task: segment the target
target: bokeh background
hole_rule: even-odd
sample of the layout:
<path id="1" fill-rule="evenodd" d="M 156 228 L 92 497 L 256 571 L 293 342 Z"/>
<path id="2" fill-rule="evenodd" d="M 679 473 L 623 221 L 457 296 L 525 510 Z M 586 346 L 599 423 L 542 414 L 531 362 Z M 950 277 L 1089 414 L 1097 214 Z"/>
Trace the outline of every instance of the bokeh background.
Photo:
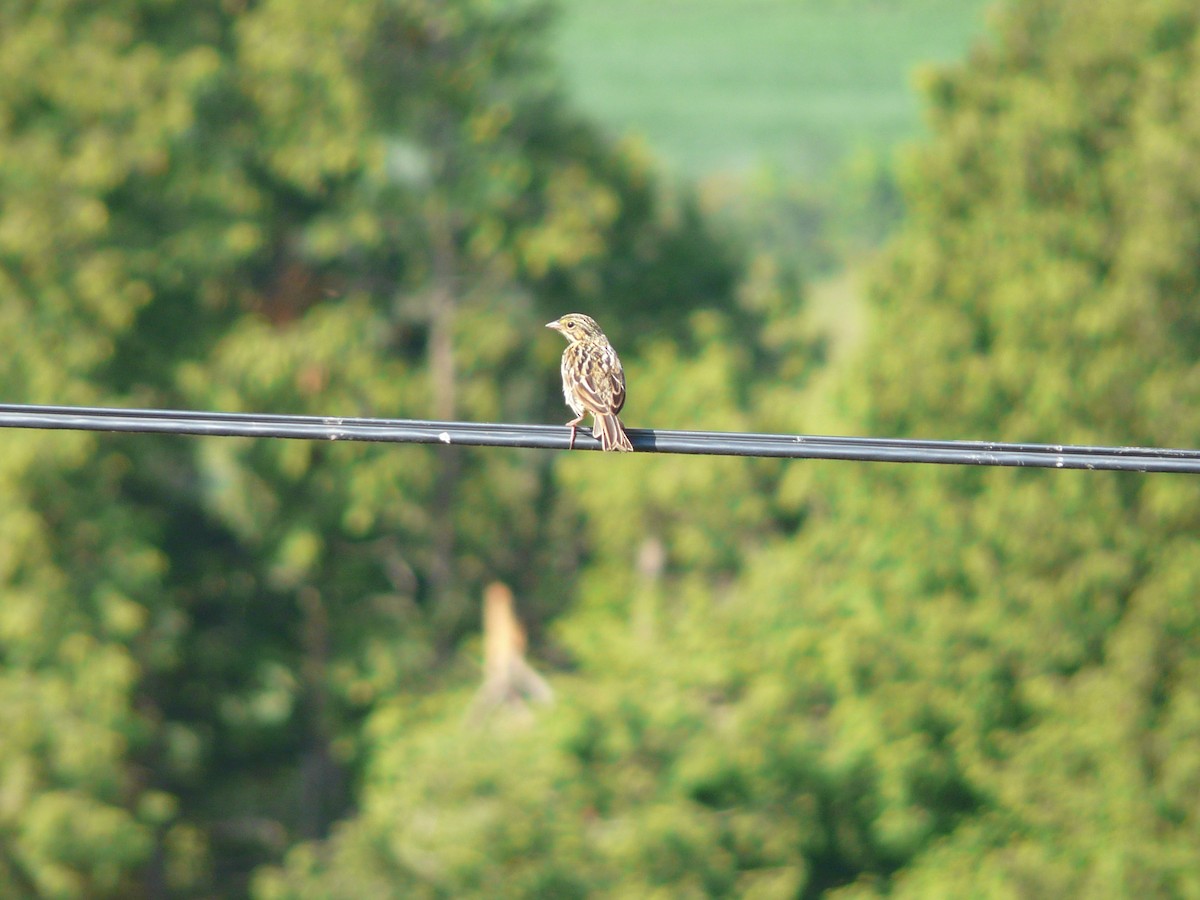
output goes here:
<path id="1" fill-rule="evenodd" d="M 8 897 L 612 897 L 1200 897 L 1200 483 L 1194 477 L 21 431 L 0 433 L 0 895 Z M 594 314 L 621 352 L 629 379 L 628 426 L 1195 447 L 1200 441 L 1200 8 L 1193 0 L 693 0 L 557 0 L 6 0 L 0 7 L 0 393 L 9 402 L 560 423 L 559 339 L 541 325 L 569 310 Z"/>

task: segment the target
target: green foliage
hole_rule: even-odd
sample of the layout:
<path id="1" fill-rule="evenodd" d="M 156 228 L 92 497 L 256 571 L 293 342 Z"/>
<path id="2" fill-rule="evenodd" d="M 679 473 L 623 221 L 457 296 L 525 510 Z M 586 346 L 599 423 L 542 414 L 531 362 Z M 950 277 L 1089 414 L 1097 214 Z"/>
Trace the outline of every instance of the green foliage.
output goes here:
<path id="1" fill-rule="evenodd" d="M 1200 721 L 1196 490 L 1186 480 L 1136 476 L 575 454 L 558 457 L 441 448 L 28 433 L 7 435 L 0 451 L 0 581 L 0 892 L 17 896 L 256 895 L 264 897 L 456 896 L 1195 895 Z M 629 426 L 804 431 L 815 344 L 780 247 L 796 222 L 783 216 L 756 250 L 710 227 L 692 197 L 665 195 L 636 147 L 609 147 L 563 106 L 541 52 L 542 4 L 392 0 L 251 4 L 6 4 L 0 16 L 0 315 L 14 336 L 0 379 L 9 398 L 329 414 L 558 421 L 557 343 L 540 323 L 571 308 L 595 312 L 622 352 L 630 379 Z M 873 280 L 872 337 L 838 390 L 848 428 L 874 434 L 1193 445 L 1200 439 L 1196 367 L 1200 196 L 1191 173 L 1200 149 L 1199 15 L 1183 0 L 1141 6 L 1026 0 L 998 20 L 996 39 L 927 84 L 933 140 L 906 165 L 906 223 Z M 464 723 L 476 674 L 475 597 L 496 578 L 512 585 L 538 651 L 559 663 L 553 709 Z M 867 194 L 887 181 L 869 164 L 856 176 Z"/>
<path id="2" fill-rule="evenodd" d="M 1197 841 L 1196 817 L 1171 809 L 1159 764 L 1193 770 L 1197 757 L 1174 717 L 1195 703 L 1187 675 L 1200 651 L 1180 548 L 1189 544 L 1194 521 L 1162 496 L 1190 505 L 1188 482 L 1051 473 L 870 471 L 859 478 L 821 478 L 816 495 L 831 511 L 810 532 L 806 572 L 842 598 L 834 609 L 862 607 L 877 624 L 860 654 L 892 665 L 868 682 L 866 718 L 890 723 L 882 738 L 892 746 L 939 732 L 974 808 L 970 825 L 954 827 L 942 841 L 919 841 L 893 885 L 902 894 L 957 893 L 969 884 L 996 894 L 1187 894 L 1195 890 L 1184 849 Z M 1195 247 L 1178 242 L 1179 208 L 1195 196 L 1188 176 L 1154 161 L 1164 132 L 1173 146 L 1196 148 L 1192 116 L 1180 114 L 1194 91 L 1196 16 L 1190 4 L 1162 4 L 1153 11 L 1030 1 L 1002 21 L 1000 42 L 977 52 L 967 67 L 930 82 L 935 143 L 911 163 L 909 223 L 876 281 L 875 337 L 844 394 L 867 433 L 1193 446 L 1200 436 L 1193 400 L 1195 327 L 1181 311 L 1200 283 Z M 896 681 L 924 699 L 909 713 L 895 699 Z M 915 805 L 926 816 L 946 806 L 937 793 Z"/>

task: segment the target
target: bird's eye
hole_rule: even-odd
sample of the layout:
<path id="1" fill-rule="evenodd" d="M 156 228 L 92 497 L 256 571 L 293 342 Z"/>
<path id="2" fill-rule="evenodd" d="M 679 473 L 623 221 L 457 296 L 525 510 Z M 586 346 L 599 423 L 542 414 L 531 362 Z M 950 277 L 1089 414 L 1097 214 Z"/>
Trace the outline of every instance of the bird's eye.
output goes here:
<path id="1" fill-rule="evenodd" d="M 573 328 L 575 327 L 575 323 L 573 322 L 568 322 L 567 325 L 568 328 Z"/>

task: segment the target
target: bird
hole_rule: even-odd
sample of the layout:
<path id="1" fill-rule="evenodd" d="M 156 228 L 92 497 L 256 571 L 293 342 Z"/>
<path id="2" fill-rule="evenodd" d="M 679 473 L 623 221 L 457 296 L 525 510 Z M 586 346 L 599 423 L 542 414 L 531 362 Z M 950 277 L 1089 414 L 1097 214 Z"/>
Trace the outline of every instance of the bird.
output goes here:
<path id="1" fill-rule="evenodd" d="M 569 449 L 573 449 L 577 427 L 589 412 L 593 417 L 593 435 L 600 441 L 602 450 L 632 452 L 633 447 L 618 417 L 626 398 L 625 379 L 621 362 L 604 333 L 591 317 L 579 313 L 569 313 L 545 326 L 561 333 L 569 341 L 561 360 L 564 399 L 569 408 L 576 414 L 576 418 L 566 424 L 572 429 Z"/>

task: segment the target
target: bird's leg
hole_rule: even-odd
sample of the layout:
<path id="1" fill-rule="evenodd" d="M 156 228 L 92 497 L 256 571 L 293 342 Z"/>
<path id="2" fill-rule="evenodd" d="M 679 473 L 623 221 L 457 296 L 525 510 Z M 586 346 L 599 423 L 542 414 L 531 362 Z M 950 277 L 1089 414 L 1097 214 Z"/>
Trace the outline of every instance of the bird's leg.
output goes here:
<path id="1" fill-rule="evenodd" d="M 578 424 L 583 420 L 587 413 L 585 412 L 579 415 L 573 420 L 565 424 L 571 428 L 571 434 L 568 449 L 573 450 Z"/>

